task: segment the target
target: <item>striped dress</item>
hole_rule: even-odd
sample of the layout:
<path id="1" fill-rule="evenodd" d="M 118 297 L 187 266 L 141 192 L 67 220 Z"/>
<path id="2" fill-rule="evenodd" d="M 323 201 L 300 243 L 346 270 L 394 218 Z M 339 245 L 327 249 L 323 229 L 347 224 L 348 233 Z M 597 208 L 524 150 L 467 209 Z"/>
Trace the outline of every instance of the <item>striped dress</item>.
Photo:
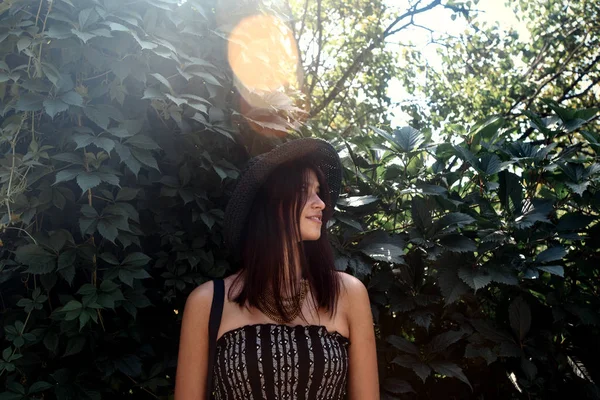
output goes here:
<path id="1" fill-rule="evenodd" d="M 227 332 L 220 337 L 216 345 L 216 357 L 213 372 L 214 389 L 213 394 L 215 400 L 244 400 L 248 399 L 273 400 L 341 400 L 345 398 L 348 372 L 348 353 L 349 339 L 336 332 L 328 332 L 326 327 L 318 325 L 305 325 L 291 326 L 279 324 L 258 324 L 244 326 Z"/>

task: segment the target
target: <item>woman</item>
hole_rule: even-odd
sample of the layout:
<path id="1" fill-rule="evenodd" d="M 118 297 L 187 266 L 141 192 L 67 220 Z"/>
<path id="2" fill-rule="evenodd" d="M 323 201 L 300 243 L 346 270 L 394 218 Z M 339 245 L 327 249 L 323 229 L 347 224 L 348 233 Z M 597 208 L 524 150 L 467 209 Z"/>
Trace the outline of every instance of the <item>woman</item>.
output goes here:
<path id="1" fill-rule="evenodd" d="M 225 297 L 216 345 L 213 370 L 208 372 L 209 359 L 208 322 L 214 290 L 213 282 L 204 283 L 194 290 L 187 300 L 183 316 L 175 392 L 175 400 L 206 400 L 207 374 L 211 374 L 214 399 L 220 400 L 257 399 L 273 400 L 286 399 L 331 399 L 370 400 L 379 398 L 378 380 L 374 331 L 367 290 L 359 280 L 350 275 L 335 270 L 331 246 L 327 239 L 325 227 L 333 212 L 341 184 L 341 164 L 335 148 L 323 140 L 309 138 L 289 142 L 251 160 L 235 190 L 225 212 L 225 240 L 240 267 L 239 271 L 224 279 Z"/>

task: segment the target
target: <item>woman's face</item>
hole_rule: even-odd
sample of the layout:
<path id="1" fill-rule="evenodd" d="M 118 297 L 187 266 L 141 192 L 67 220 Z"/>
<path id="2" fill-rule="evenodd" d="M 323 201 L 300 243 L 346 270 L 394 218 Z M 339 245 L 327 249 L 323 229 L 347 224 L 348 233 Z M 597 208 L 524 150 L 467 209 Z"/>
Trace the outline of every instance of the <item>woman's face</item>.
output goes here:
<path id="1" fill-rule="evenodd" d="M 304 189 L 306 190 L 307 201 L 302 211 L 300 222 L 300 231 L 302 240 L 317 240 L 321 237 L 322 215 L 325 204 L 319 196 L 320 191 L 319 182 L 316 174 L 313 170 L 309 170 L 308 175 L 308 187 Z"/>

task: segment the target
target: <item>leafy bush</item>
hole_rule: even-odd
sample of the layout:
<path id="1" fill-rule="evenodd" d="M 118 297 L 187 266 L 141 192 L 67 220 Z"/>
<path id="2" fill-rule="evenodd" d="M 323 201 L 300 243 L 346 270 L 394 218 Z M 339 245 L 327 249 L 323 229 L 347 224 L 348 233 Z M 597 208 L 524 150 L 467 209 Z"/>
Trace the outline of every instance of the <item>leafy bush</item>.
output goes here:
<path id="1" fill-rule="evenodd" d="M 2 326 L 2 360 L 0 367 L 4 398 L 54 397 L 83 399 L 123 395 L 166 397 L 172 390 L 181 308 L 188 292 L 199 283 L 226 273 L 220 229 L 225 190 L 238 174 L 235 164 L 244 158 L 243 148 L 231 139 L 244 140 L 233 115 L 232 79 L 225 60 L 227 29 L 216 3 L 189 1 L 180 6 L 173 0 L 136 1 L 48 1 L 14 1 L 0 16 L 0 94 L 2 163 L 1 175 L 3 243 L 0 270 Z M 249 11 L 230 3 L 225 23 L 233 23 Z"/>
<path id="2" fill-rule="evenodd" d="M 168 398 L 172 392 L 181 310 L 187 294 L 198 284 L 231 271 L 221 237 L 223 209 L 240 167 L 249 155 L 263 152 L 274 144 L 251 132 L 246 125 L 284 132 L 286 120 L 264 110 L 253 121 L 237 113 L 237 98 L 225 57 L 227 33 L 238 20 L 258 9 L 254 2 L 147 0 L 126 3 L 116 0 L 44 1 L 14 0 L 0 4 L 0 88 L 1 206 L 0 311 L 2 316 L 0 373 L 1 399 L 137 397 Z M 430 138 L 409 127 L 390 133 L 382 130 L 328 138 L 339 148 L 345 167 L 345 192 L 331 230 L 339 269 L 350 271 L 368 283 L 376 319 L 383 393 L 388 397 L 518 397 L 511 374 L 522 391 L 535 398 L 567 393 L 598 399 L 598 319 L 597 223 L 598 205 L 597 127 L 587 124 L 597 110 L 568 110 L 549 102 L 554 118 L 527 115 L 540 136 L 537 142 L 525 143 L 509 139 L 528 126 L 509 126 L 498 117 L 464 132 L 457 126 L 456 144 L 433 145 Z M 288 99 L 278 100 L 282 110 L 290 109 Z"/>
<path id="3" fill-rule="evenodd" d="M 569 110 L 547 101 L 547 119 L 526 111 L 520 125 L 512 128 L 504 119 L 495 116 L 454 138 L 456 144 L 436 143 L 410 126 L 390 133 L 373 127 L 374 134 L 347 139 L 346 178 L 354 195 L 340 201 L 339 262 L 362 278 L 370 274 L 369 286 L 381 341 L 379 358 L 386 398 L 519 398 L 522 391 L 531 398 L 568 397 L 598 399 L 598 339 L 600 319 L 598 248 L 597 238 L 600 201 L 597 126 L 587 125 L 598 109 Z M 537 130 L 539 140 L 527 143 L 512 139 L 531 126 Z"/>

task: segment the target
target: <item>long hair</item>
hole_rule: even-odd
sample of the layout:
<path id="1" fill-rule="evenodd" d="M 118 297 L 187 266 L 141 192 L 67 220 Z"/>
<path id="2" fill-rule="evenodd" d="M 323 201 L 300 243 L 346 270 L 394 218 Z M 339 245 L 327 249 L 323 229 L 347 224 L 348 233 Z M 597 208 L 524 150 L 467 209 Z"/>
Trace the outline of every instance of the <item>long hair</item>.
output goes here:
<path id="1" fill-rule="evenodd" d="M 251 306 L 264 311 L 260 295 L 270 291 L 279 315 L 285 320 L 291 319 L 284 306 L 284 297 L 297 298 L 300 288 L 297 270 L 308 282 L 311 289 L 313 303 L 319 308 L 324 308 L 332 317 L 335 315 L 340 288 L 340 281 L 335 269 L 332 249 L 328 240 L 326 226 L 333 212 L 327 181 L 318 166 L 305 159 L 284 163 L 271 173 L 255 197 L 247 220 L 242 231 L 241 256 L 241 272 L 229 290 L 229 298 L 233 288 L 239 284 L 238 280 L 242 280 L 241 290 L 233 300 L 241 306 Z M 320 187 L 320 197 L 325 204 L 323 211 L 320 239 L 313 241 L 301 241 L 300 220 L 303 209 L 307 201 L 307 194 L 303 188 L 308 187 L 308 178 L 310 169 L 316 173 Z M 302 320 L 306 321 L 305 316 L 301 315 Z"/>

